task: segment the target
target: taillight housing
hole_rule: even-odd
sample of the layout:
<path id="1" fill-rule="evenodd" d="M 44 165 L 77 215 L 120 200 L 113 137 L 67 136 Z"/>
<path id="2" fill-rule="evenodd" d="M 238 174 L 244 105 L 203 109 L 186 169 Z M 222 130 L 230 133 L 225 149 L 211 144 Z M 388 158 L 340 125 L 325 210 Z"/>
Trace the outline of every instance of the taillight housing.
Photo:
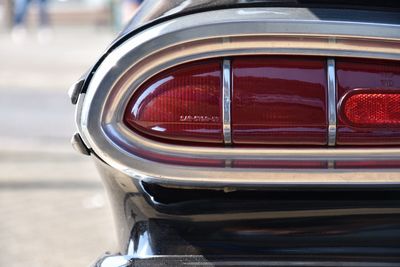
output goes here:
<path id="1" fill-rule="evenodd" d="M 400 144 L 400 66 L 392 61 L 351 59 L 336 59 L 336 73 L 337 88 L 327 87 L 327 59 L 318 57 L 246 56 L 229 58 L 229 72 L 224 71 L 223 59 L 208 59 L 183 64 L 166 70 L 152 77 L 135 90 L 125 110 L 124 123 L 134 132 L 154 140 L 173 144 L 217 146 L 227 145 L 236 146 L 284 146 L 288 145 L 305 146 L 327 146 L 328 140 L 328 115 L 332 110 L 328 108 L 328 101 L 334 101 L 337 107 L 336 145 L 393 145 Z M 337 99 L 328 99 L 328 90 L 336 90 Z M 230 119 L 228 128 L 223 120 L 227 112 Z M 226 84 L 230 85 L 228 98 L 226 88 Z M 226 136 L 230 136 L 231 140 L 226 140 Z M 226 105 L 225 99 L 231 101 Z"/>
<path id="2" fill-rule="evenodd" d="M 338 102 L 337 145 L 391 145 L 400 144 L 400 65 L 394 62 L 379 60 L 341 59 L 337 59 L 336 64 Z"/>
<path id="3" fill-rule="evenodd" d="M 127 107 L 124 118 L 125 123 L 133 130 L 149 137 L 168 142 L 212 143 L 223 144 L 222 125 L 222 107 L 221 96 L 222 72 L 220 60 L 206 60 L 204 61 L 196 62 L 183 65 L 167 70 L 153 77 L 142 85 L 134 94 Z"/>

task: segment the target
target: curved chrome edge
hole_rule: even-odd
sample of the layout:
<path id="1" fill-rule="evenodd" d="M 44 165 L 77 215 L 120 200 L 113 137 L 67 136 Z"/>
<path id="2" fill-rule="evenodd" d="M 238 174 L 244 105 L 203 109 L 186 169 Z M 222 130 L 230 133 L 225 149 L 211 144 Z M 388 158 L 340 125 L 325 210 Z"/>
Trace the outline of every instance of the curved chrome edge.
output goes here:
<path id="1" fill-rule="evenodd" d="M 128 267 L 132 266 L 133 258 L 132 256 L 126 255 L 118 255 L 120 254 L 112 255 L 111 255 L 107 253 L 104 255 L 94 263 L 91 267 Z"/>
<path id="2" fill-rule="evenodd" d="M 329 122 L 328 129 L 328 146 L 336 146 L 337 120 L 337 99 L 336 76 L 335 59 L 329 58 L 327 61 L 327 65 L 328 97 L 328 124 Z"/>
<path id="3" fill-rule="evenodd" d="M 225 59 L 224 61 L 223 59 L 223 69 L 222 67 L 223 75 L 223 85 L 222 96 L 223 118 L 223 131 L 224 141 L 225 145 L 229 145 L 232 143 L 231 128 L 231 89 L 232 91 L 231 84 L 231 62 L 229 59 Z"/>
<path id="4" fill-rule="evenodd" d="M 244 169 L 234 168 L 213 168 L 178 166 L 150 161 L 137 156 L 122 147 L 121 143 L 143 151 L 183 158 L 217 159 L 232 160 L 236 159 L 305 160 L 331 160 L 400 159 L 400 149 L 266 149 L 185 147 L 160 143 L 144 138 L 130 131 L 122 122 L 122 115 L 128 101 L 135 90 L 150 77 L 163 70 L 179 64 L 204 58 L 223 58 L 235 55 L 257 54 L 280 55 L 307 55 L 333 57 L 337 56 L 350 57 L 367 57 L 396 60 L 400 60 L 400 26 L 349 21 L 323 21 L 309 13 L 307 9 L 281 9 L 255 8 L 212 11 L 206 16 L 202 14 L 195 14 L 165 22 L 148 29 L 129 39 L 110 53 L 94 74 L 82 103 L 78 126 L 83 138 L 98 156 L 113 167 L 137 179 L 161 180 L 175 182 L 214 182 L 239 184 L 244 182 L 257 184 L 292 183 L 369 183 L 400 183 L 400 178 L 396 176 L 389 179 L 376 179 L 354 175 L 350 171 L 342 180 L 339 172 L 327 179 L 317 175 L 315 179 L 309 177 L 318 172 L 305 172 L 304 177 L 299 172 Z"/>
<path id="5" fill-rule="evenodd" d="M 201 173 L 188 171 L 175 173 L 173 174 L 169 172 L 161 177 L 154 175 L 140 174 L 136 171 L 136 176 L 131 177 L 149 182 L 172 186 L 207 187 L 231 188 L 232 187 L 263 186 L 267 186 L 273 188 L 289 188 L 293 187 L 300 188 L 311 188 L 315 187 L 322 188 L 338 188 L 369 187 L 377 189 L 383 186 L 385 188 L 399 188 L 400 184 L 399 169 L 387 171 L 372 170 L 364 171 L 359 169 L 347 170 L 343 171 L 337 170 L 280 170 L 262 169 L 256 170 L 234 169 L 224 170 L 211 168 L 206 171 Z"/>

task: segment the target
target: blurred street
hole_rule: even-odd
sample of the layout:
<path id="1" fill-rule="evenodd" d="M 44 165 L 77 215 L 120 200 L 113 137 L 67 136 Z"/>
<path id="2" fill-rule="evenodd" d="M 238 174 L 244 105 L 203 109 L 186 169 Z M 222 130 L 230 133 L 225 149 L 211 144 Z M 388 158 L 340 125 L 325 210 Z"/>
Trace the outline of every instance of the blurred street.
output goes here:
<path id="1" fill-rule="evenodd" d="M 100 179 L 90 158 L 76 153 L 70 145 L 69 141 L 74 130 L 73 114 L 74 110 L 67 95 L 68 88 L 76 80 L 92 65 L 114 37 L 109 28 L 94 26 L 75 26 L 54 28 L 50 40 L 44 44 L 39 42 L 34 31 L 30 31 L 24 42 L 17 44 L 11 40 L 10 35 L 4 31 L 0 33 L 0 208 L 0 266 L 14 267 L 21 266 L 39 267 L 48 266 L 66 267 L 87 266 L 106 250 L 112 250 L 115 246 L 112 218 Z"/>

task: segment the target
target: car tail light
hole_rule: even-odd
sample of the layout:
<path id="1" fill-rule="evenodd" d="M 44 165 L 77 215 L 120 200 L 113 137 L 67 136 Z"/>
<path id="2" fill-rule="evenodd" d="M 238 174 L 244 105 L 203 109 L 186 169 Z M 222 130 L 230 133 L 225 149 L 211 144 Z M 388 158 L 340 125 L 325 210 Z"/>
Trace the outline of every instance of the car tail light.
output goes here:
<path id="1" fill-rule="evenodd" d="M 140 86 L 134 93 L 127 106 L 124 116 L 124 122 L 131 129 L 143 135 L 160 141 L 176 143 L 215 145 L 222 145 L 228 141 L 224 140 L 223 113 L 230 112 L 230 130 L 233 146 L 254 145 L 327 145 L 328 135 L 328 109 L 327 62 L 325 58 L 313 57 L 283 57 L 269 56 L 255 57 L 250 56 L 230 58 L 230 75 L 223 75 L 223 59 L 202 60 L 177 66 L 159 73 Z M 337 99 L 337 122 L 336 145 L 385 145 L 400 144 L 400 66 L 394 62 L 380 60 L 336 59 Z M 223 82 L 229 79 L 231 86 L 230 99 L 231 105 L 224 106 L 226 93 L 223 89 Z"/>
<path id="2" fill-rule="evenodd" d="M 234 144 L 269 144 L 275 145 L 280 144 L 287 145 L 291 144 L 300 145 L 327 145 L 327 88 L 326 65 L 325 59 L 314 58 L 305 58 L 250 57 L 233 59 L 232 64 L 233 93 L 232 104 L 232 131 Z"/>
<path id="3" fill-rule="evenodd" d="M 338 114 L 337 145 L 373 145 L 378 144 L 383 145 L 400 144 L 400 66 L 394 62 L 373 60 L 368 61 L 351 59 L 343 60 L 337 60 L 336 66 L 339 104 L 338 107 Z"/>
<path id="4" fill-rule="evenodd" d="M 132 129 L 149 136 L 162 139 L 166 141 L 178 142 L 185 141 L 194 143 L 198 142 L 213 143 L 223 143 L 222 124 L 222 109 L 221 94 L 222 73 L 221 62 L 218 60 L 209 60 L 187 64 L 173 68 L 153 77 L 139 88 L 135 93 L 129 103 L 124 116 L 125 123 Z"/>

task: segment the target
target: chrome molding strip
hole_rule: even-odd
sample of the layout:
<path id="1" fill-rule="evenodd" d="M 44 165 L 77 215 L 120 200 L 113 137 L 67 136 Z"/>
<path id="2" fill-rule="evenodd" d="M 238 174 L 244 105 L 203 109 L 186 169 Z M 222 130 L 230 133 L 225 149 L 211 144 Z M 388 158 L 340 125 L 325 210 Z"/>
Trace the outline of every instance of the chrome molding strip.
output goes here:
<path id="1" fill-rule="evenodd" d="M 336 78 L 335 59 L 329 58 L 327 61 L 327 82 L 328 88 L 328 124 L 329 122 L 328 129 L 328 146 L 335 146 L 336 144 L 337 121 L 337 109 L 336 105 L 337 101 L 336 90 L 337 92 L 336 83 Z"/>
<path id="2" fill-rule="evenodd" d="M 135 151 L 184 159 L 259 160 L 367 160 L 400 159 L 400 148 L 382 149 L 335 149 L 329 148 L 307 149 L 243 148 L 219 147 L 191 147 L 167 144 L 150 140 L 133 132 L 124 125 L 122 118 L 126 106 L 133 93 L 150 77 L 166 69 L 183 63 L 206 58 L 226 58 L 237 55 L 302 55 L 332 57 L 358 57 L 400 60 L 400 26 L 396 24 L 380 24 L 351 21 L 344 21 L 341 15 L 338 20 L 323 20 L 304 9 L 276 8 L 249 8 L 213 11 L 206 14 L 194 14 L 165 22 L 148 29 L 132 37 L 111 52 L 100 65 L 93 76 L 81 105 L 81 112 L 77 112 L 78 127 L 84 141 L 103 160 L 115 168 L 137 179 L 183 182 L 244 183 L 260 183 L 273 184 L 281 182 L 286 183 L 361 183 L 400 182 L 398 175 L 376 179 L 369 176 L 350 175 L 312 175 L 319 172 L 309 171 L 303 176 L 298 172 L 285 171 L 286 175 L 276 175 L 275 171 L 232 168 L 209 168 L 189 166 L 178 166 L 150 161 L 139 156 Z M 227 135 L 225 140 L 230 141 Z"/>
<path id="3" fill-rule="evenodd" d="M 224 61 L 223 59 L 223 85 L 222 96 L 223 118 L 223 131 L 224 141 L 225 145 L 229 145 L 232 143 L 231 130 L 231 63 L 229 59 L 225 59 Z"/>

